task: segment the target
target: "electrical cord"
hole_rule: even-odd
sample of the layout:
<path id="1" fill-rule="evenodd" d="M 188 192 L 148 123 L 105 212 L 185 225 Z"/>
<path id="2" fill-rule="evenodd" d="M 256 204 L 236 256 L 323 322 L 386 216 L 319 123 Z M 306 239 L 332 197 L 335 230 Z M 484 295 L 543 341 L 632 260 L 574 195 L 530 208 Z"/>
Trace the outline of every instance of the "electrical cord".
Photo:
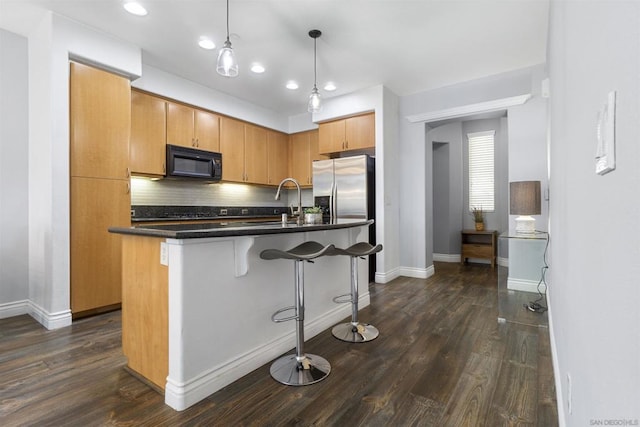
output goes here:
<path id="1" fill-rule="evenodd" d="M 546 272 L 548 268 L 547 258 L 547 254 L 549 245 L 550 238 L 548 232 L 540 231 L 536 230 L 536 232 L 543 233 L 546 235 L 546 241 L 544 253 L 543 258 L 543 265 L 541 268 L 541 277 L 537 285 L 537 289 L 539 296 L 537 300 L 529 302 L 529 304 L 523 304 L 523 307 L 530 311 L 542 314 L 548 310 L 548 307 L 542 302 L 546 300 L 546 292 L 547 288 L 546 277 Z M 544 291 L 545 292 L 541 291 L 541 287 L 544 283 Z"/>

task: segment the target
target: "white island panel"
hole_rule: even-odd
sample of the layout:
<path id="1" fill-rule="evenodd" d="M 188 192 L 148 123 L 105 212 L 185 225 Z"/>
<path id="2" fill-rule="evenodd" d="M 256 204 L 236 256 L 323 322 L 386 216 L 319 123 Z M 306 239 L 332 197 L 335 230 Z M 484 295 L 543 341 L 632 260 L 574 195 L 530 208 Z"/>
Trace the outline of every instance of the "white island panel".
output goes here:
<path id="1" fill-rule="evenodd" d="M 167 239 L 169 270 L 169 370 L 165 390 L 165 403 L 177 410 L 182 410 L 196 403 L 216 391 L 286 352 L 292 352 L 295 345 L 295 322 L 273 323 L 270 317 L 277 309 L 294 304 L 294 262 L 290 260 L 262 260 L 259 256 L 263 250 L 273 248 L 287 250 L 309 240 L 344 248 L 368 238 L 367 225 L 353 228 L 294 233 L 251 236 L 253 245 L 247 245 L 247 236 L 194 239 Z M 350 291 L 350 271 L 349 256 L 325 256 L 304 264 L 305 282 L 305 339 L 307 340 L 349 316 L 351 308 L 349 304 L 335 304 L 331 298 Z M 368 262 L 359 261 L 359 303 L 361 308 L 369 305 L 368 276 Z M 237 264 L 246 261 L 246 275 L 237 275 Z M 239 259 L 244 254 L 247 247 L 245 260 Z"/>

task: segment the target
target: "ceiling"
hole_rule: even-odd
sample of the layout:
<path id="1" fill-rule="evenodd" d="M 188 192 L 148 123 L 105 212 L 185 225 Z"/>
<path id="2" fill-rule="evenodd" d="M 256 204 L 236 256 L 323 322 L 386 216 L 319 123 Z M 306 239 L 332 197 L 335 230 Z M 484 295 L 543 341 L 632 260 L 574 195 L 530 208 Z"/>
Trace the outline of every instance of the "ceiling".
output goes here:
<path id="1" fill-rule="evenodd" d="M 313 85 L 313 40 L 307 35 L 310 29 L 319 29 L 323 33 L 317 42 L 318 86 L 323 97 L 328 98 L 381 84 L 400 96 L 411 94 L 545 62 L 548 13 L 548 0 L 230 0 L 230 24 L 231 40 L 240 68 L 240 76 L 226 79 L 215 72 L 217 50 L 207 51 L 196 44 L 201 36 L 210 37 L 220 48 L 226 37 L 226 0 L 139 0 L 149 12 L 145 17 L 132 16 L 122 8 L 123 0 L 0 0 L 0 4 L 18 1 L 45 8 L 135 44 L 142 49 L 144 63 L 255 104 L 288 115 L 304 113 L 308 96 Z M 267 70 L 262 74 L 252 73 L 249 69 L 253 62 L 260 62 Z M 300 89 L 294 91 L 284 88 L 289 79 L 297 81 Z M 327 81 L 333 81 L 338 89 L 330 93 L 322 90 Z"/>

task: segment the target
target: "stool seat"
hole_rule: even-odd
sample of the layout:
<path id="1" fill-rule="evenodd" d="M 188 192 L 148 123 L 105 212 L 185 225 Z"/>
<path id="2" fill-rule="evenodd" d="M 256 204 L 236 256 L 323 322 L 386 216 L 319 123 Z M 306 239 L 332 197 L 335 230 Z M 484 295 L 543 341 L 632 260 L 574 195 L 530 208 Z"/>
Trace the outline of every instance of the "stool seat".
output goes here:
<path id="1" fill-rule="evenodd" d="M 336 325 L 332 330 L 333 336 L 343 341 L 355 343 L 360 343 L 370 341 L 378 337 L 379 333 L 378 329 L 372 325 L 358 321 L 358 275 L 357 258 L 372 255 L 381 251 L 384 247 L 380 244 L 374 246 L 367 242 L 359 242 L 345 249 L 339 248 L 334 248 L 329 255 L 343 255 L 350 256 L 351 260 L 351 293 L 338 296 L 333 299 L 335 303 L 351 303 L 352 307 L 352 317 L 351 322 Z"/>
<path id="2" fill-rule="evenodd" d="M 354 256 L 361 257 L 371 255 L 379 252 L 384 248 L 380 243 L 374 246 L 367 242 L 359 242 L 345 249 L 339 248 L 334 249 L 332 254 Z"/>
<path id="3" fill-rule="evenodd" d="M 260 258 L 267 260 L 283 259 L 298 260 L 311 260 L 320 257 L 320 256 L 332 254 L 336 249 L 334 245 L 332 244 L 326 246 L 314 241 L 307 241 L 287 251 L 276 249 L 269 249 L 263 250 L 260 254 Z"/>
<path id="4" fill-rule="evenodd" d="M 314 241 L 307 241 L 289 250 L 270 249 L 263 250 L 260 254 L 260 258 L 267 260 L 285 259 L 294 261 L 294 283 L 295 305 L 277 310 L 272 316 L 272 321 L 278 323 L 290 320 L 296 320 L 296 352 L 279 358 L 273 362 L 270 368 L 271 376 L 277 381 L 285 385 L 300 386 L 313 384 L 322 380 L 328 376 L 331 370 L 331 366 L 327 360 L 317 355 L 304 353 L 304 270 L 303 266 L 305 261 L 311 262 L 315 258 L 335 253 L 335 246 L 331 244 L 326 246 Z M 291 310 L 295 312 L 292 316 L 278 318 L 279 314 Z"/>

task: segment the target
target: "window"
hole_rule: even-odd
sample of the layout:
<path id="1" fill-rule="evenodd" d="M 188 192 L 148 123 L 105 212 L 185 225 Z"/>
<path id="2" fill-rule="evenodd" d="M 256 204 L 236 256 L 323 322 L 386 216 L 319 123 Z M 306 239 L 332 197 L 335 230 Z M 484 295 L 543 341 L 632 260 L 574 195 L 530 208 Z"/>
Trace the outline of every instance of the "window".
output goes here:
<path id="1" fill-rule="evenodd" d="M 467 135 L 469 143 L 469 210 L 476 208 L 481 208 L 485 211 L 494 211 L 495 207 L 494 200 L 494 140 L 495 130 L 483 132 L 471 133 Z"/>

